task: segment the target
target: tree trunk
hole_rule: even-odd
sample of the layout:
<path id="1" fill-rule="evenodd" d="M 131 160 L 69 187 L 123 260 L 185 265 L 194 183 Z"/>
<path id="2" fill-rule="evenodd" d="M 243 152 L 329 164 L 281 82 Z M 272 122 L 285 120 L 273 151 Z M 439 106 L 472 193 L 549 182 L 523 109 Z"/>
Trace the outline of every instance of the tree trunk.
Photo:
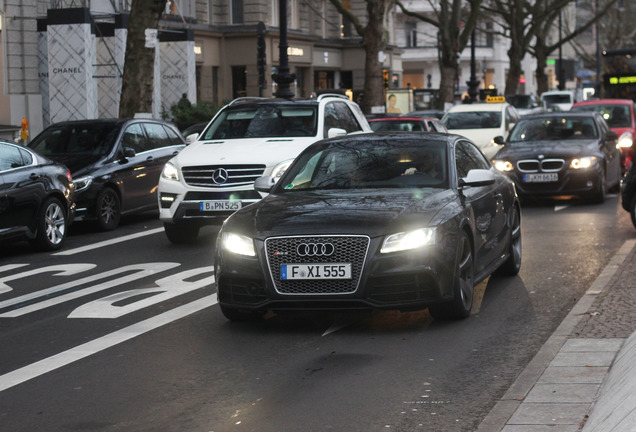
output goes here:
<path id="1" fill-rule="evenodd" d="M 522 71 L 521 62 L 523 57 L 525 53 L 525 50 L 521 50 L 515 47 L 514 41 L 512 47 L 508 50 L 509 64 L 509 68 L 506 80 L 504 92 L 505 95 L 513 95 L 517 93 L 518 86 Z"/>
<path id="2" fill-rule="evenodd" d="M 537 64 L 536 69 L 537 92 L 539 96 L 540 95 L 549 89 L 548 77 L 545 72 L 546 62 L 548 54 L 545 49 L 542 39 L 537 38 L 535 49 L 535 56 Z"/>
<path id="3" fill-rule="evenodd" d="M 122 83 L 122 90 L 119 108 L 119 115 L 123 118 L 133 117 L 137 113 L 152 113 L 152 104 L 155 48 L 145 48 L 145 29 L 157 29 L 159 20 L 166 4 L 166 0 L 132 0 L 129 20 Z"/>
<path id="4" fill-rule="evenodd" d="M 382 64 L 379 58 L 379 52 L 385 48 L 384 31 L 383 18 L 384 20 L 385 0 L 377 0 L 375 1 L 367 1 L 368 22 L 365 28 L 363 39 L 365 54 L 365 64 L 364 105 L 366 113 L 370 113 L 373 106 L 384 106 Z"/>

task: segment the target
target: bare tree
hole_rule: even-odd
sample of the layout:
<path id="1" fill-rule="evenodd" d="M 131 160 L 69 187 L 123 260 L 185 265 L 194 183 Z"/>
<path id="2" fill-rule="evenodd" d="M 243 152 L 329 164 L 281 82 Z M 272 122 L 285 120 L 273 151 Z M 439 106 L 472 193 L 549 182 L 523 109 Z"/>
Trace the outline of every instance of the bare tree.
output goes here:
<path id="1" fill-rule="evenodd" d="M 379 58 L 379 54 L 386 46 L 388 39 L 385 29 L 385 20 L 391 8 L 394 7 L 395 0 L 365 0 L 367 13 L 367 20 L 366 25 L 363 25 L 360 19 L 349 10 L 343 3 L 349 3 L 349 2 L 337 0 L 329 0 L 342 15 L 352 23 L 358 35 L 362 37 L 362 42 L 365 52 L 365 75 L 363 104 L 365 111 L 369 112 L 372 106 L 384 105 L 383 94 L 383 87 L 382 64 Z"/>
<path id="2" fill-rule="evenodd" d="M 445 103 L 453 101 L 455 83 L 460 52 L 465 49 L 479 17 L 482 0 L 441 0 L 429 3 L 433 6 L 433 14 L 424 14 L 410 11 L 398 0 L 396 1 L 404 14 L 414 17 L 437 28 L 438 32 L 439 66 L 441 75 L 440 90 L 437 109 L 443 109 Z"/>
<path id="3" fill-rule="evenodd" d="M 166 0 L 132 0 L 128 25 L 128 30 L 122 82 L 122 89 L 119 112 L 120 117 L 133 117 L 135 113 L 152 111 L 153 80 L 155 49 L 145 47 L 145 29 L 157 29 L 159 20 L 166 4 Z"/>

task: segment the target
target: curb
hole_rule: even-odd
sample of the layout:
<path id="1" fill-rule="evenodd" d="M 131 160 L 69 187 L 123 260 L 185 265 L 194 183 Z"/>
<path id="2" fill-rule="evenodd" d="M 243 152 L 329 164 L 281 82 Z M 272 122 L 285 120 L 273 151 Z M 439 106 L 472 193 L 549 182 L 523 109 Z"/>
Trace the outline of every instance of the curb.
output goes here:
<path id="1" fill-rule="evenodd" d="M 627 240 L 610 261 L 601 273 L 530 362 L 478 427 L 477 432 L 500 432 L 506 425 L 508 421 L 515 413 L 542 375 L 570 337 L 573 330 L 582 318 L 589 310 L 597 296 L 607 290 L 611 279 L 630 253 L 636 246 L 636 240 Z"/>

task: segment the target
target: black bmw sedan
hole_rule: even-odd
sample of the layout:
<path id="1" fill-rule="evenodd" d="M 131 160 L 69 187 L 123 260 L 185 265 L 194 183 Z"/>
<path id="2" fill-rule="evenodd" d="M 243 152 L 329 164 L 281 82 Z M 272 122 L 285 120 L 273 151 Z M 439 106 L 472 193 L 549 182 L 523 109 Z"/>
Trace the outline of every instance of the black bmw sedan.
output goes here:
<path id="1" fill-rule="evenodd" d="M 75 207 L 74 200 L 74 188 L 69 169 L 13 142 L 0 140 L 0 244 L 16 240 L 28 240 L 38 249 L 47 251 L 60 249 L 65 242 L 68 228 L 73 219 Z"/>
<path id="2" fill-rule="evenodd" d="M 461 136 L 435 133 L 379 133 L 343 137 L 317 142 L 301 153 L 276 184 L 271 177 L 262 177 L 254 184 L 257 190 L 270 193 L 264 199 L 233 214 L 221 227 L 215 253 L 215 272 L 219 304 L 224 315 L 231 320 L 254 319 L 269 310 L 350 310 L 371 308 L 409 310 L 428 308 L 436 318 L 467 318 L 472 307 L 474 286 L 493 272 L 516 276 L 521 264 L 520 209 L 513 183 L 494 168 L 473 143 Z"/>
<path id="3" fill-rule="evenodd" d="M 595 112 L 557 112 L 524 117 L 517 123 L 506 141 L 498 137 L 495 142 L 505 145 L 494 157 L 493 164 L 515 182 L 520 196 L 540 195 L 545 196 L 576 195 L 597 203 L 603 203 L 607 190 L 619 187 L 621 175 L 621 154 L 616 144 L 618 135 L 611 130 L 601 115 Z"/>
<path id="4" fill-rule="evenodd" d="M 70 168 L 76 188 L 77 211 L 75 221 L 94 220 L 101 230 L 111 230 L 117 227 L 122 215 L 137 213 L 157 209 L 157 185 L 164 164 L 185 146 L 185 140 L 175 126 L 163 121 L 148 119 L 99 119 L 62 122 L 49 126 L 29 143 L 29 147 L 46 157 L 64 164 Z"/>

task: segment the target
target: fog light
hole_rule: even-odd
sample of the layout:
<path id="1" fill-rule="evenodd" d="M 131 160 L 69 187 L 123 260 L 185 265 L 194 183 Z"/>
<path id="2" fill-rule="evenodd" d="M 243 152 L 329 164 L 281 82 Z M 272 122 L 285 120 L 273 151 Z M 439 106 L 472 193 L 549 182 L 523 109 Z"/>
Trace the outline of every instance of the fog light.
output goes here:
<path id="1" fill-rule="evenodd" d="M 166 193 L 162 193 L 161 192 L 160 197 L 161 208 L 169 208 L 176 199 L 177 195 L 175 194 Z"/>

